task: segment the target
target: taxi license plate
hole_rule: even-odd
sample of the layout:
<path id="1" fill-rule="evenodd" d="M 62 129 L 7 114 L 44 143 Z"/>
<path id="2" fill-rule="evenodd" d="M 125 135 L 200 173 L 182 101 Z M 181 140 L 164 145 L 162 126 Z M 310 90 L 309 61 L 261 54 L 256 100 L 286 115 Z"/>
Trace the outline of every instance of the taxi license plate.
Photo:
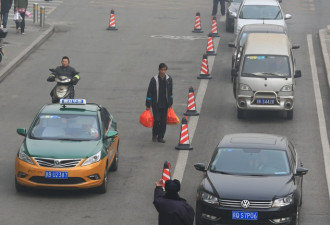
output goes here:
<path id="1" fill-rule="evenodd" d="M 257 99 L 256 102 L 258 104 L 267 105 L 271 105 L 275 104 L 275 100 L 273 99 Z"/>
<path id="2" fill-rule="evenodd" d="M 46 171 L 45 174 L 45 178 L 56 179 L 68 179 L 68 172 L 56 171 Z"/>
<path id="3" fill-rule="evenodd" d="M 239 211 L 232 211 L 232 219 L 235 220 L 258 220 L 258 212 Z"/>

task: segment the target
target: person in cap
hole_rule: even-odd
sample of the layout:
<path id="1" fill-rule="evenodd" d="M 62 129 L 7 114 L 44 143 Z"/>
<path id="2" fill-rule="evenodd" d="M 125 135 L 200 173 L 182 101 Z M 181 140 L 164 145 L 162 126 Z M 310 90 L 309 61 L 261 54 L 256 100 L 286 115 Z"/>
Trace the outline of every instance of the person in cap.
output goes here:
<path id="1" fill-rule="evenodd" d="M 155 142 L 165 143 L 164 137 L 166 129 L 167 115 L 168 108 L 172 106 L 173 102 L 173 93 L 172 95 L 173 88 L 173 84 L 171 76 L 166 73 L 168 66 L 164 63 L 159 63 L 159 71 L 156 75 L 151 78 L 148 88 L 146 99 L 146 109 L 149 110 L 151 106 L 154 118 L 154 125 L 152 129 L 152 141 Z"/>
<path id="2" fill-rule="evenodd" d="M 180 181 L 175 179 L 173 180 L 167 180 L 165 183 L 165 192 L 162 187 L 163 183 L 162 179 L 156 182 L 156 186 L 154 192 L 154 199 L 153 203 L 159 214 L 158 219 L 158 225 L 193 225 L 195 213 L 192 207 L 187 203 L 185 199 L 181 198 L 178 193 L 181 187 Z"/>

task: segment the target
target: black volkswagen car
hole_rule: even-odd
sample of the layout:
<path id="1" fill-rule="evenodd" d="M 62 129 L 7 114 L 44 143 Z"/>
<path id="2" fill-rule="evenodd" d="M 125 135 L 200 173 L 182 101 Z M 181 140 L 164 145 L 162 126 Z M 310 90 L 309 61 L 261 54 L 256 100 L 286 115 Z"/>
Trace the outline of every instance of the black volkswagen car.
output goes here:
<path id="1" fill-rule="evenodd" d="M 195 164 L 196 169 L 204 172 L 204 176 L 197 191 L 196 208 L 196 225 L 221 224 L 268 224 L 295 225 L 299 224 L 299 208 L 302 203 L 302 186 L 303 176 L 309 171 L 302 167 L 293 144 L 287 137 L 268 134 L 246 133 L 244 134 L 232 134 L 224 136 L 215 150 L 208 166 L 202 163 Z"/>

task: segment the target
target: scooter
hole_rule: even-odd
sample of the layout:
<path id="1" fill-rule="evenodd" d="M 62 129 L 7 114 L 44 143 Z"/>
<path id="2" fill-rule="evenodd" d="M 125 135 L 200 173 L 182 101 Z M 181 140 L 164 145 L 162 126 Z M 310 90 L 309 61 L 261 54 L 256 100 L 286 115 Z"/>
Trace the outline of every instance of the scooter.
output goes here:
<path id="1" fill-rule="evenodd" d="M 66 76 L 61 75 L 57 74 L 56 73 L 55 69 L 49 69 L 55 76 L 54 82 L 55 81 L 57 84 L 55 86 L 52 90 L 50 94 L 52 98 L 52 103 L 57 103 L 62 99 L 74 98 L 74 89 L 72 81 L 72 79 Z M 76 73 L 79 74 L 79 73 L 80 72 Z"/>

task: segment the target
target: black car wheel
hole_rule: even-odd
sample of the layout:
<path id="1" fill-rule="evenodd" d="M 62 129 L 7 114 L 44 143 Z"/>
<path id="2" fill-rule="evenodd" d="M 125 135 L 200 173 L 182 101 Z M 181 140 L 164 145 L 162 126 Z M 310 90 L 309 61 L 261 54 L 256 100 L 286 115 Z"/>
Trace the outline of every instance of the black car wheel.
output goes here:
<path id="1" fill-rule="evenodd" d="M 15 180 L 15 187 L 17 192 L 26 192 L 27 191 L 27 187 L 24 186 L 18 183 L 16 177 Z"/>
<path id="2" fill-rule="evenodd" d="M 244 110 L 243 110 L 239 108 L 237 108 L 237 118 L 239 119 L 243 119 L 244 117 Z"/>
<path id="3" fill-rule="evenodd" d="M 108 178 L 108 172 L 107 165 L 104 170 L 104 176 L 103 180 L 102 185 L 96 188 L 95 191 L 98 193 L 103 194 L 107 192 Z"/>
<path id="4" fill-rule="evenodd" d="M 234 32 L 234 24 L 233 26 L 234 22 L 232 18 L 231 20 L 227 15 L 226 18 L 226 32 Z M 228 16 L 228 11 L 227 14 Z"/>
<path id="5" fill-rule="evenodd" d="M 297 206 L 296 212 L 296 216 L 295 217 L 291 223 L 291 225 L 299 225 L 299 207 Z"/>
<path id="6" fill-rule="evenodd" d="M 119 153 L 119 147 L 118 148 L 117 146 L 117 150 L 114 158 L 112 163 L 110 167 L 110 171 L 117 171 L 118 167 Z M 119 144 L 118 142 L 118 147 L 119 145 Z"/>
<path id="7" fill-rule="evenodd" d="M 287 120 L 292 120 L 293 118 L 293 109 L 289 111 L 287 111 Z"/>

